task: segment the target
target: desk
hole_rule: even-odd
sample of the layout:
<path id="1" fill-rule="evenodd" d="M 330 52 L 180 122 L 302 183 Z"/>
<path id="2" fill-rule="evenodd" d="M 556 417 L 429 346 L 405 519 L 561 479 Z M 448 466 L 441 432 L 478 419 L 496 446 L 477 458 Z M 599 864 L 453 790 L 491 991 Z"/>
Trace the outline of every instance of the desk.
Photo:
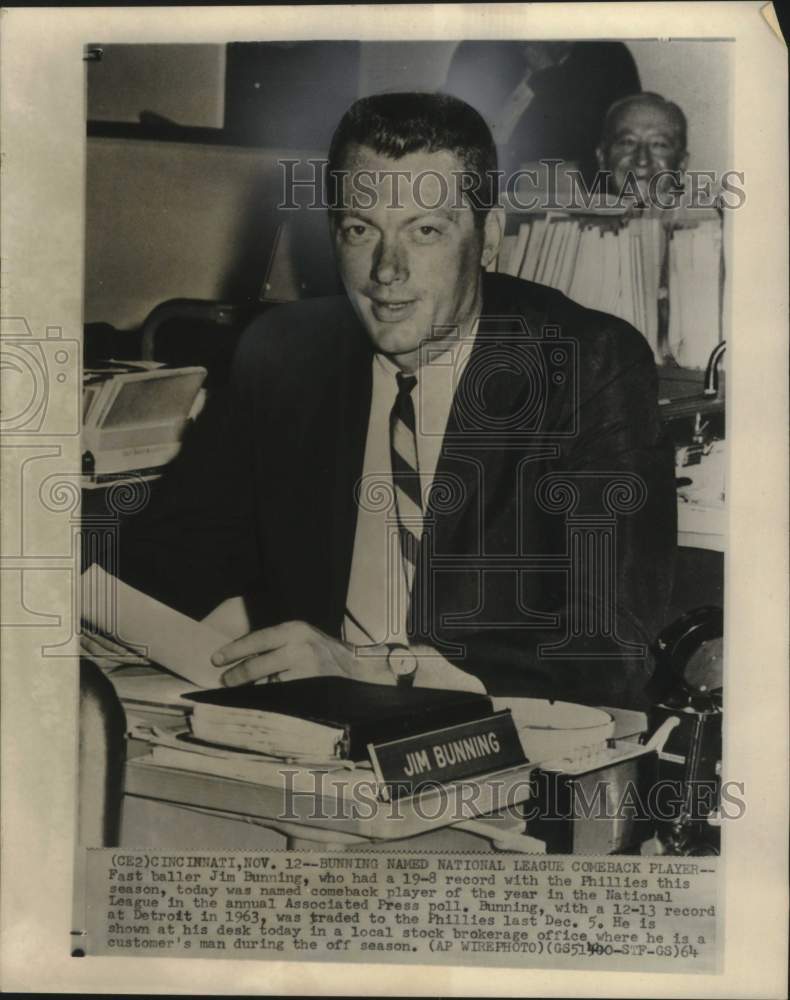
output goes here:
<path id="1" fill-rule="evenodd" d="M 721 553 L 725 552 L 727 532 L 727 514 L 724 504 L 717 506 L 686 503 L 679 499 L 678 504 L 678 546 L 684 548 L 697 548 Z"/>
<path id="2" fill-rule="evenodd" d="M 365 849 L 486 850 L 493 848 L 530 853 L 545 853 L 545 844 L 525 834 L 525 820 L 509 808 L 529 801 L 536 790 L 534 781 L 539 762 L 527 763 L 430 791 L 417 800 L 405 799 L 394 805 L 375 799 L 373 771 L 359 770 L 353 773 L 364 782 L 364 789 L 350 787 L 341 800 L 330 791 L 323 797 L 312 772 L 307 771 L 310 780 L 296 784 L 250 782 L 153 763 L 145 740 L 128 739 L 121 847 L 170 846 L 225 849 L 289 848 L 335 850 L 362 845 Z M 597 777 L 618 788 L 635 775 L 640 763 L 631 759 L 639 745 L 638 736 L 646 730 L 647 720 L 643 713 L 609 708 L 614 721 L 612 754 L 624 758 L 596 773 Z M 597 842 L 606 844 L 606 833 L 598 822 Z M 334 770 L 324 779 L 330 784 L 343 779 Z M 616 836 L 629 837 L 629 831 L 620 823 Z"/>
<path id="3" fill-rule="evenodd" d="M 726 374 L 720 372 L 718 393 L 714 396 L 704 396 L 705 372 L 669 367 L 658 368 L 661 420 L 668 428 L 676 448 L 691 444 L 697 419 L 705 425 L 706 442 L 722 447 L 725 436 L 725 396 Z M 725 552 L 727 525 L 726 507 L 721 497 L 716 496 L 718 489 L 706 489 L 702 487 L 692 499 L 678 495 L 678 546 L 720 552 Z M 694 480 L 699 472 L 706 469 L 709 458 L 703 457 L 700 464 L 675 470 L 678 476 Z M 718 458 L 722 485 L 724 456 L 719 454 Z"/>
<path id="4" fill-rule="evenodd" d="M 333 797 L 316 798 L 305 792 L 288 793 L 286 789 L 156 765 L 146 761 L 147 745 L 131 739 L 125 774 L 125 797 L 121 839 L 122 846 L 163 846 L 162 836 L 174 836 L 179 846 L 186 847 L 184 840 L 198 834 L 197 848 L 285 847 L 305 849 L 340 850 L 352 846 L 408 848 L 416 837 L 421 849 L 490 849 L 481 836 L 496 840 L 523 830 L 523 821 L 493 818 L 472 820 L 475 831 L 450 829 L 460 816 L 481 817 L 506 803 L 514 805 L 526 801 L 530 796 L 529 781 L 535 765 L 526 764 L 489 775 L 480 781 L 480 795 L 474 806 L 458 803 L 466 786 L 448 786 L 424 799 L 418 810 L 410 802 L 391 804 L 371 801 L 369 796 L 358 802 L 358 815 L 353 815 L 352 801 L 346 798 L 342 805 Z M 497 791 L 486 780 L 497 778 Z"/>

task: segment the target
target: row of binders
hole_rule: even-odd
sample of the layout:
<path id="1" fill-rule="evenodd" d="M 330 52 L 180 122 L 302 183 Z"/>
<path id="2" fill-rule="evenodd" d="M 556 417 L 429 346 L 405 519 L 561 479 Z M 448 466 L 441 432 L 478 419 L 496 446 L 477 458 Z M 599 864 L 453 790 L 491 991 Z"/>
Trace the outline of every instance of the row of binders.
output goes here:
<path id="1" fill-rule="evenodd" d="M 517 234 L 505 236 L 500 254 L 490 269 L 556 288 L 581 305 L 616 315 L 633 325 L 646 337 L 658 362 L 670 355 L 684 367 L 702 368 L 721 337 L 721 226 L 718 218 L 701 219 L 690 226 L 669 225 L 655 216 L 634 217 L 626 220 L 599 220 L 549 212 L 520 223 Z"/>
<path id="2" fill-rule="evenodd" d="M 669 243 L 668 268 L 668 293 L 669 307 L 668 343 L 671 354 L 682 366 L 693 368 L 704 368 L 721 337 L 722 284 L 723 280 L 722 233 L 718 221 L 704 221 L 693 227 L 674 229 Z"/>

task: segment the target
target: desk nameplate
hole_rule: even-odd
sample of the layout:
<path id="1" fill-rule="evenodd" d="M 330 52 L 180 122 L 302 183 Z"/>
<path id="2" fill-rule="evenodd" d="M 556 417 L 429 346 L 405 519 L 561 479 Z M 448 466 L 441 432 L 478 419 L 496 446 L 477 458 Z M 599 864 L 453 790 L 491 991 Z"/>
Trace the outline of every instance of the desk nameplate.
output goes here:
<path id="1" fill-rule="evenodd" d="M 407 797 L 433 786 L 508 768 L 527 762 L 510 710 L 506 709 L 481 719 L 446 727 L 400 739 L 368 744 L 368 749 L 375 773 L 381 785 L 383 798 Z"/>

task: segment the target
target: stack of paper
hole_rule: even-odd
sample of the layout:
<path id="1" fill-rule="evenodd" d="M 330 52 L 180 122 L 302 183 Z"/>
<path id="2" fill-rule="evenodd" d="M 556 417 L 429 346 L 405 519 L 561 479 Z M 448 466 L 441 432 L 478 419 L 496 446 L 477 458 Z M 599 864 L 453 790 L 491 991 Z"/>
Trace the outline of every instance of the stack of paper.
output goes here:
<path id="1" fill-rule="evenodd" d="M 143 666 L 126 666 L 120 665 L 105 672 L 111 682 L 125 711 L 128 735 L 139 739 L 150 740 L 153 732 L 158 729 L 182 729 L 193 705 L 182 697 L 199 689 L 193 684 L 153 665 Z"/>
<path id="2" fill-rule="evenodd" d="M 139 759 L 150 765 L 243 781 L 260 785 L 282 788 L 287 779 L 287 787 L 293 792 L 315 793 L 317 789 L 323 797 L 351 798 L 362 784 L 370 798 L 369 786 L 375 780 L 369 764 L 344 761 L 310 761 L 306 759 L 292 761 L 251 752 L 206 744 L 192 738 L 187 731 L 173 733 L 159 732 L 154 736 L 150 754 Z"/>
<path id="3" fill-rule="evenodd" d="M 703 368 L 721 336 L 720 313 L 721 230 L 717 220 L 706 220 L 693 227 L 675 229 L 672 235 L 669 252 L 669 300 L 670 308 L 669 331 L 669 346 L 676 361 L 684 367 Z"/>
<path id="4" fill-rule="evenodd" d="M 578 219 L 561 213 L 551 212 L 522 221 L 516 234 L 505 237 L 498 261 L 490 268 L 558 289 L 584 306 L 619 316 L 641 331 L 660 361 L 658 304 L 662 283 L 662 269 L 669 232 L 669 289 L 670 311 L 669 347 L 677 362 L 688 367 L 703 367 L 720 337 L 720 299 L 721 229 L 718 219 L 668 221 L 652 216 L 640 216 L 627 220 L 586 216 Z"/>
<path id="5" fill-rule="evenodd" d="M 194 707 L 191 723 L 192 732 L 201 741 L 252 750 L 258 753 L 291 759 L 303 758 L 312 761 L 337 760 L 341 754 L 341 745 L 345 735 L 344 729 L 290 715 L 251 708 L 197 702 Z"/>
<path id="6" fill-rule="evenodd" d="M 211 661 L 211 655 L 229 642 L 227 636 L 149 597 L 94 564 L 82 575 L 82 621 L 93 630 L 110 636 L 117 642 L 136 650 L 148 659 L 200 687 L 217 687 L 222 673 Z"/>

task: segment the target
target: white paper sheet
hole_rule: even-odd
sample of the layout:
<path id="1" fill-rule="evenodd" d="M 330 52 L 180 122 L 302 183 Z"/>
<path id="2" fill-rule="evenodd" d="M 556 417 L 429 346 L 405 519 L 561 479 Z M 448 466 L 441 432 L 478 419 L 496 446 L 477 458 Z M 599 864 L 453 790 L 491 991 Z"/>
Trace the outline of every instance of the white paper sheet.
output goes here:
<path id="1" fill-rule="evenodd" d="M 215 651 L 229 642 L 228 637 L 213 629 L 180 613 L 126 584 L 94 564 L 82 575 L 82 616 L 84 621 L 98 631 L 105 633 L 124 645 L 143 648 L 142 652 L 150 659 L 200 687 L 208 688 L 220 686 L 223 669 L 215 667 L 209 658 Z"/>

